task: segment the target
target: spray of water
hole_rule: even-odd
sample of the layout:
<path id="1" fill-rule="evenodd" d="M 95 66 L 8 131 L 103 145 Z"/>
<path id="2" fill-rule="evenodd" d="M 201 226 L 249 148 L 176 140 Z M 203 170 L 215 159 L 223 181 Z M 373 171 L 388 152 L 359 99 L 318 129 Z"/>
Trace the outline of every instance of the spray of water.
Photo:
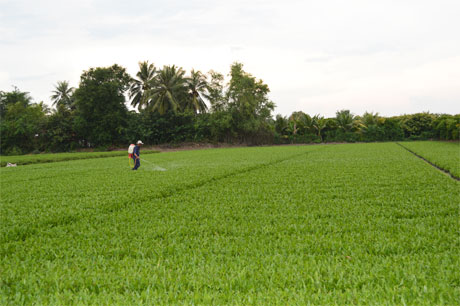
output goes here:
<path id="1" fill-rule="evenodd" d="M 167 171 L 167 169 L 161 167 L 154 164 L 153 163 L 143 159 L 139 159 L 144 162 L 145 162 L 150 166 L 147 169 L 155 171 Z"/>
<path id="2" fill-rule="evenodd" d="M 154 171 L 166 171 L 167 169 L 160 167 L 155 165 L 153 168 Z"/>

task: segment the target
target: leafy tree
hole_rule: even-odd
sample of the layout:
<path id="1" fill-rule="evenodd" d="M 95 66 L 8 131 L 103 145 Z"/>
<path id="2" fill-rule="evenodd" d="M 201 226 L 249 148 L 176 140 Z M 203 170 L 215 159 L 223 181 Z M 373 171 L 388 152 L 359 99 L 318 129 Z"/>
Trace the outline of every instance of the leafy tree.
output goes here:
<path id="1" fill-rule="evenodd" d="M 76 134 L 74 128 L 74 121 L 75 117 L 74 112 L 65 108 L 61 108 L 49 115 L 46 121 L 46 130 L 43 145 L 45 149 L 54 152 L 63 152 L 67 151 L 72 150 L 78 147 L 78 142 L 76 138 Z"/>
<path id="2" fill-rule="evenodd" d="M 74 107 L 74 103 L 73 94 L 75 89 L 72 86 L 71 88 L 68 81 L 58 81 L 54 91 L 52 93 L 51 99 L 54 105 L 58 107 L 58 109 L 73 109 Z"/>
<path id="3" fill-rule="evenodd" d="M 148 61 L 139 62 L 139 72 L 136 73 L 137 79 L 133 79 L 129 91 L 129 97 L 131 100 L 131 105 L 140 109 L 148 104 L 148 97 L 147 93 L 153 86 L 155 79 L 157 71 L 153 63 L 149 64 Z"/>
<path id="4" fill-rule="evenodd" d="M 148 108 L 153 111 L 163 115 L 169 110 L 173 111 L 175 114 L 180 108 L 180 98 L 184 99 L 187 95 L 186 88 L 186 81 L 184 77 L 185 72 L 182 68 L 178 68 L 174 66 L 165 66 L 159 72 L 153 83 L 152 88 L 148 90 L 146 94 L 148 97 L 149 102 Z"/>
<path id="5" fill-rule="evenodd" d="M 223 81 L 224 83 L 224 76 L 221 74 L 212 70 L 208 72 L 208 76 L 211 81 L 207 82 L 205 97 L 210 103 L 212 112 L 219 112 L 223 111 L 227 109 L 227 100 L 225 97 Z"/>
<path id="6" fill-rule="evenodd" d="M 251 138 L 252 142 L 256 140 L 256 135 L 262 132 L 268 128 L 267 123 L 270 118 L 275 105 L 273 102 L 268 99 L 269 88 L 262 80 L 258 80 L 248 73 L 243 70 L 243 65 L 239 63 L 235 63 L 231 67 L 229 87 L 226 95 L 228 100 L 229 110 L 232 115 L 232 125 L 235 132 L 240 136 L 240 140 Z"/>
<path id="7" fill-rule="evenodd" d="M 0 91 L 0 117 L 3 118 L 8 107 L 8 106 L 13 104 L 20 103 L 25 107 L 29 106 L 32 102 L 32 98 L 30 96 L 28 92 L 24 92 L 20 91 L 17 87 L 13 86 L 13 91 L 9 92 Z"/>
<path id="8" fill-rule="evenodd" d="M 400 123 L 405 135 L 405 137 L 416 140 L 417 139 L 425 139 L 430 138 L 434 136 L 433 131 L 433 122 L 436 116 L 427 112 L 425 113 L 416 113 L 416 114 L 400 116 Z"/>
<path id="9" fill-rule="evenodd" d="M 398 118 L 394 117 L 389 117 L 391 118 L 385 118 L 383 121 L 382 126 L 384 133 L 384 140 L 386 140 L 395 141 L 404 139 L 404 133 L 400 125 L 400 122 Z"/>
<path id="10" fill-rule="evenodd" d="M 30 152 L 40 147 L 40 141 L 43 137 L 44 127 L 46 120 L 46 116 L 49 111 L 48 107 L 43 102 L 37 103 L 32 103 L 32 99 L 27 92 L 21 92 L 16 86 L 12 92 L 1 92 L 0 97 L 3 112 L 0 124 L 0 136 L 1 134 L 0 150 L 2 154 L 18 154 Z"/>
<path id="11" fill-rule="evenodd" d="M 435 134 L 439 139 L 448 140 L 459 140 L 460 124 L 460 115 L 455 115 L 455 116 L 443 114 L 434 120 L 433 125 Z"/>
<path id="12" fill-rule="evenodd" d="M 205 76 L 199 71 L 192 70 L 189 78 L 186 78 L 186 85 L 188 90 L 189 96 L 188 98 L 184 100 L 185 104 L 183 108 L 186 111 L 190 111 L 194 113 L 205 113 L 207 110 L 207 106 L 202 97 L 206 92 L 207 84 Z"/>
<path id="13" fill-rule="evenodd" d="M 79 87 L 74 93 L 76 109 L 76 126 L 79 134 L 85 142 L 93 146 L 98 146 L 114 144 L 119 140 L 126 126 L 127 112 L 124 93 L 128 89 L 131 79 L 125 69 L 115 64 L 110 67 L 104 67 L 92 68 L 82 73 Z"/>

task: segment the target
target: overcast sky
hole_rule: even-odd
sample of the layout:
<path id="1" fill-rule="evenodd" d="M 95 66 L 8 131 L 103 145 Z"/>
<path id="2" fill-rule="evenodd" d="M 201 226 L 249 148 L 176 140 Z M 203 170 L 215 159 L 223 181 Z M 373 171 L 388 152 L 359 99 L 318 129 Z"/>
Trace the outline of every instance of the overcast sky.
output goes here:
<path id="1" fill-rule="evenodd" d="M 125 67 L 132 76 L 136 74 L 139 61 L 148 60 L 158 66 L 177 64 L 188 71 L 192 68 L 206 72 L 212 69 L 228 75 L 230 64 L 237 61 L 243 63 L 246 70 L 269 85 L 271 90 L 270 97 L 277 105 L 275 112 L 285 115 L 300 110 L 313 115 L 317 113 L 332 117 L 338 109 L 349 109 L 356 115 L 370 110 L 387 116 L 426 111 L 437 113 L 460 113 L 460 0 L 384 0 L 248 1 L 189 0 L 147 1 L 87 0 L 71 1 L 59 0 L 0 0 L 0 90 L 11 91 L 13 84 L 23 91 L 28 91 L 35 100 L 49 103 L 49 97 L 57 81 L 67 80 L 76 88 L 81 72 L 91 67 L 108 66 L 116 63 Z"/>

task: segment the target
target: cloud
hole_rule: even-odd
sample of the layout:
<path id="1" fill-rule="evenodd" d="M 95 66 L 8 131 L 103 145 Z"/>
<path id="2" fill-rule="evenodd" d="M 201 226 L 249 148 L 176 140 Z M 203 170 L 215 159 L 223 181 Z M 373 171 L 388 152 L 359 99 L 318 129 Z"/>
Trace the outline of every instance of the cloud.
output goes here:
<path id="1" fill-rule="evenodd" d="M 9 74 L 5 71 L 0 71 L 0 84 L 5 84 L 10 78 Z M 7 88 L 3 89 L 6 90 L 7 90 Z"/>
<path id="2" fill-rule="evenodd" d="M 38 81 L 42 79 L 47 78 L 51 76 L 55 76 L 55 73 L 41 73 L 43 74 L 26 75 L 12 76 L 11 79 L 19 81 Z"/>
<path id="3" fill-rule="evenodd" d="M 308 63 L 322 63 L 331 61 L 335 57 L 331 56 L 315 56 L 313 57 L 309 57 L 305 59 L 305 62 Z"/>
<path id="4" fill-rule="evenodd" d="M 237 61 L 244 63 L 245 69 L 268 84 L 271 90 L 271 97 L 278 106 L 276 111 L 286 115 L 298 110 L 334 116 L 336 109 L 348 108 L 357 113 L 370 109 L 388 115 L 426 110 L 441 112 L 460 112 L 458 80 L 460 46 L 457 30 L 460 26 L 460 3 L 452 0 L 430 1 L 426 0 L 386 1 L 353 0 L 301 1 L 221 1 L 201 0 L 139 1 L 135 2 L 100 0 L 60 1 L 53 0 L 33 1 L 1 1 L 0 22 L 0 90 L 8 90 L 12 84 L 28 92 L 38 100 L 49 102 L 50 91 L 58 80 L 68 80 L 76 87 L 82 71 L 95 66 L 106 66 L 117 63 L 127 68 L 132 75 L 136 74 L 138 61 L 149 60 L 160 67 L 166 64 L 176 64 L 188 70 L 194 68 L 205 72 L 212 69 L 228 74 L 230 63 Z"/>

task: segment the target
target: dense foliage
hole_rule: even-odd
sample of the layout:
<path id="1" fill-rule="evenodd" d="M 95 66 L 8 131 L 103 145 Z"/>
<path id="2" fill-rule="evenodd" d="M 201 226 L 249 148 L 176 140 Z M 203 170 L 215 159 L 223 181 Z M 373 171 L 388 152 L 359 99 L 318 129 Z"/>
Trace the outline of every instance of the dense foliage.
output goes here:
<path id="1" fill-rule="evenodd" d="M 42 102 L 34 104 L 29 94 L 16 88 L 11 92 L 0 91 L 1 136 L 0 153 L 11 155 L 44 151 L 63 152 L 85 147 L 104 148 L 123 146 L 137 139 L 141 139 L 148 144 L 191 142 L 220 142 L 253 144 L 329 142 L 362 142 L 426 139 L 459 140 L 460 114 L 455 115 L 422 113 L 384 118 L 375 113 L 368 113 L 358 116 L 347 110 L 339 110 L 334 118 L 325 118 L 319 115 L 311 116 L 301 111 L 294 112 L 288 117 L 277 115 L 274 119 L 272 113 L 276 104 L 268 99 L 269 86 L 245 71 L 239 62 L 230 67 L 229 80 L 226 84 L 224 75 L 214 71 L 204 74 L 193 69 L 188 76 L 181 67 L 165 66 L 160 69 L 147 62 L 141 62 L 135 79 L 128 75 L 123 67 L 117 66 L 92 68 L 82 73 L 78 88 L 72 88 L 67 81 L 58 81 L 50 98 L 56 108 L 51 111 Z M 137 110 L 128 111 L 128 103 Z"/>
<path id="2" fill-rule="evenodd" d="M 124 92 L 127 90 L 131 80 L 130 76 L 126 73 L 125 69 L 117 65 L 111 67 L 90 69 L 82 74 L 79 88 L 74 92 L 76 110 L 75 115 L 75 128 L 80 140 L 84 140 L 82 144 L 95 144 L 100 145 L 116 143 L 120 139 L 127 124 L 127 108 L 125 104 Z"/>
<path id="3" fill-rule="evenodd" d="M 85 304 L 152 305 L 456 305 L 460 297 L 459 285 L 458 192 L 460 184 L 394 143 L 259 147 L 174 152 L 148 155 L 144 158 L 168 170 L 159 172 L 145 162 L 137 172 L 129 171 L 125 157 L 117 157 L 25 166 L 14 168 L 1 168 L 0 276 L 0 305 L 44 304 L 62 305 Z"/>

